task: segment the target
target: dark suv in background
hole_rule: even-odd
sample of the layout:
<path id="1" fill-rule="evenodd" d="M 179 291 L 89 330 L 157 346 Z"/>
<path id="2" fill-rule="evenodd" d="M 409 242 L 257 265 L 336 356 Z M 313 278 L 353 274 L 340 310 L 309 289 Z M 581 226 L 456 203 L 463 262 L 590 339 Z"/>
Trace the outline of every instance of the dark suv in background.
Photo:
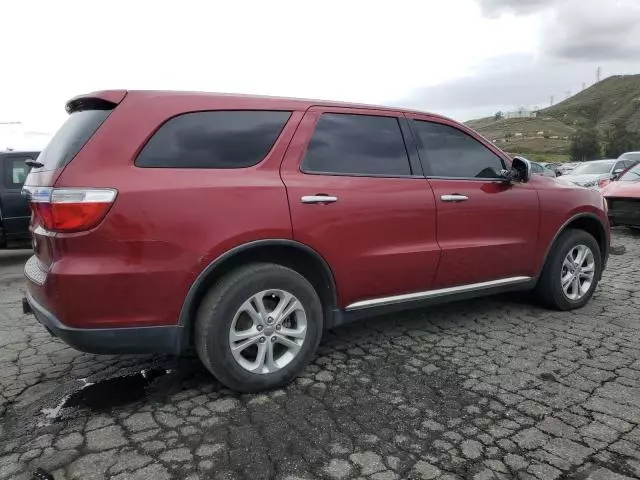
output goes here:
<path id="1" fill-rule="evenodd" d="M 28 292 L 24 304 L 49 330 L 77 348 L 91 352 L 180 352 L 193 344 L 206 367 L 225 385 L 241 391 L 253 391 L 285 385 L 312 359 L 324 329 L 380 313 L 513 290 L 534 290 L 542 304 L 562 311 L 581 307 L 590 299 L 605 266 L 610 241 L 605 201 L 596 191 L 558 183 L 555 179 L 532 174 L 527 159 L 513 159 L 464 125 L 438 115 L 401 109 L 323 101 L 183 92 L 105 91 L 79 97 L 67 103 L 69 118 L 39 157 L 25 184 L 33 212 L 34 256 L 25 264 Z"/>
<path id="2" fill-rule="evenodd" d="M 25 162 L 38 158 L 39 152 L 7 151 L 9 152 L 0 152 L 0 248 L 5 248 L 13 242 L 19 244 L 26 243 L 29 238 L 29 226 L 30 212 L 27 200 L 21 193 L 22 188 L 30 168 Z"/>

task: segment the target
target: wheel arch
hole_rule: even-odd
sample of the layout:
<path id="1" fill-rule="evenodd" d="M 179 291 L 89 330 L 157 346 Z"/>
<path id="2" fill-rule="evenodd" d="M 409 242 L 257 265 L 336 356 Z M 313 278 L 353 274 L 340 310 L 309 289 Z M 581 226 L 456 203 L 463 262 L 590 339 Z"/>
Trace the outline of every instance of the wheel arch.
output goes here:
<path id="1" fill-rule="evenodd" d="M 599 246 L 602 260 L 602 266 L 601 273 L 607 261 L 609 246 L 609 237 L 607 227 L 603 222 L 595 213 L 583 212 L 575 215 L 570 218 L 560 227 L 547 247 L 538 277 L 547 261 L 553 247 L 557 240 L 563 232 L 569 229 L 576 229 L 585 231 L 593 236 L 596 240 Z"/>
<path id="2" fill-rule="evenodd" d="M 313 286 L 320 298 L 324 312 L 324 327 L 331 327 L 334 323 L 334 318 L 338 311 L 337 304 L 337 291 L 333 273 L 329 265 L 319 253 L 307 245 L 293 240 L 283 239 L 269 239 L 254 241 L 235 247 L 213 260 L 198 276 L 189 289 L 180 313 L 179 324 L 186 329 L 183 342 L 187 343 L 191 341 L 193 322 L 198 307 L 207 291 L 225 275 L 237 267 L 251 263 L 265 262 L 279 264 L 295 270 L 306 278 Z"/>

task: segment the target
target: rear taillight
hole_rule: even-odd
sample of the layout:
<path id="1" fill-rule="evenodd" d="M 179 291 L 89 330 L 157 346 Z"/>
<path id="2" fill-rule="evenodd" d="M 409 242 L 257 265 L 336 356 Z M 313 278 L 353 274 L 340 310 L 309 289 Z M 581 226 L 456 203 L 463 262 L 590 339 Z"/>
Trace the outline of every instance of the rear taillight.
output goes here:
<path id="1" fill-rule="evenodd" d="M 116 198 L 117 191 L 113 189 L 69 188 L 33 187 L 25 186 L 24 191 L 29 200 L 34 219 L 39 224 L 45 229 L 54 232 L 77 232 L 90 229 L 98 224 L 104 217 Z"/>

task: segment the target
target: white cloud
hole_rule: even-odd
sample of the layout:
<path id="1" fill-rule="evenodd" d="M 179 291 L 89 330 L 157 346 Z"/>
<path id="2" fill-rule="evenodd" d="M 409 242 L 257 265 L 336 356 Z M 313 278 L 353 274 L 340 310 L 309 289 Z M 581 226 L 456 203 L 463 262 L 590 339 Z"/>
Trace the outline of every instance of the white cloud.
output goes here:
<path id="1" fill-rule="evenodd" d="M 126 1 L 95 2 L 64 0 L 25 0 L 0 3 L 2 62 L 17 74 L 3 76 L 0 92 L 2 116 L 23 121 L 32 130 L 54 130 L 64 118 L 64 101 L 79 93 L 101 89 L 168 89 L 221 91 L 297 96 L 377 103 L 385 103 L 404 96 L 419 86 L 432 85 L 473 73 L 473 68 L 489 56 L 534 51 L 538 42 L 529 18 L 512 18 L 505 21 L 485 18 L 474 0 L 430 1 L 324 1 L 320 2 L 239 0 L 233 2 L 195 1 Z"/>
<path id="2" fill-rule="evenodd" d="M 463 120 L 487 116 L 499 110 L 513 110 L 520 106 L 531 107 L 548 105 L 551 97 L 557 102 L 565 98 L 567 92 L 576 93 L 584 84 L 588 86 L 594 82 L 596 69 L 602 67 L 603 78 L 614 74 L 640 74 L 640 3 L 636 0 L 478 0 L 483 15 L 499 23 L 527 19 L 529 30 L 522 29 L 520 34 L 538 39 L 538 45 L 531 54 L 521 49 L 516 54 L 504 55 L 497 54 L 491 59 L 482 58 L 473 73 L 435 85 L 420 86 L 396 103 L 400 105 L 433 110 Z"/>
<path id="3" fill-rule="evenodd" d="M 108 3 L 77 0 L 24 0 L 0 2 L 0 15 L 2 19 L 0 60 L 12 74 L 3 74 L 0 84 L 0 120 L 22 120 L 25 132 L 53 132 L 65 118 L 64 102 L 77 94 L 100 89 L 167 89 L 235 92 L 308 97 L 385 104 L 407 104 L 464 119 L 533 102 L 546 102 L 551 93 L 560 99 L 566 90 L 580 88 L 581 81 L 589 81 L 597 64 L 589 62 L 613 45 L 620 58 L 637 48 L 637 24 L 624 21 L 639 0 L 375 0 L 324 1 L 260 0 L 209 1 L 185 0 L 112 0 Z M 639 63 L 630 60 L 614 64 L 602 61 L 605 73 L 635 73 Z M 47 137 L 31 134 L 23 139 L 42 143 Z M 0 149 L 9 141 L 0 126 Z M 628 49 L 618 39 L 632 40 Z M 614 24 L 628 29 L 611 28 Z"/>

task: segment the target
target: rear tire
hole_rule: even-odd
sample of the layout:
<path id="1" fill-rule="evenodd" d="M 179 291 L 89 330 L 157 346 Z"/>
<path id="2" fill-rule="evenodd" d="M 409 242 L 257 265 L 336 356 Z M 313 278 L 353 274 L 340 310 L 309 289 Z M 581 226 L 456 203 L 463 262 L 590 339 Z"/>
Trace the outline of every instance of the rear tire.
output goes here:
<path id="1" fill-rule="evenodd" d="M 600 277 L 602 265 L 600 248 L 595 238 L 584 230 L 569 229 L 561 233 L 555 242 L 545 264 L 535 290 L 536 295 L 540 303 L 548 308 L 565 311 L 579 308 L 585 305 L 592 296 Z"/>
<path id="2" fill-rule="evenodd" d="M 198 310 L 194 330 L 194 343 L 199 357 L 203 363 L 221 383 L 234 390 L 245 393 L 250 393 L 282 387 L 294 379 L 313 357 L 320 340 L 323 328 L 323 314 L 321 302 L 312 285 L 301 275 L 295 271 L 279 265 L 263 263 L 245 266 L 229 273 L 207 293 Z M 288 315 L 278 315 L 278 306 L 281 312 Z"/>

